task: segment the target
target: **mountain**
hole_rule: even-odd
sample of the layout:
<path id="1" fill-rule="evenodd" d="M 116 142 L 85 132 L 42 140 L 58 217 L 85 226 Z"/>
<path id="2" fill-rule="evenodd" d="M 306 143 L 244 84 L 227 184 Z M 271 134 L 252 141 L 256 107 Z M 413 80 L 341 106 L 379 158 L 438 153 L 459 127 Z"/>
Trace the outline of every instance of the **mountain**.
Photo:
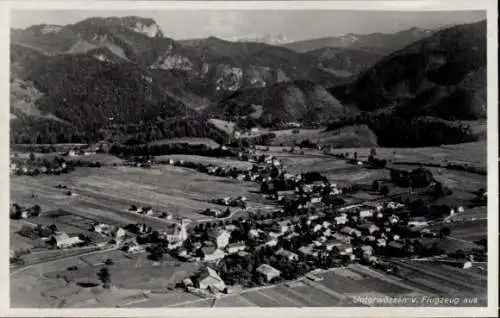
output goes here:
<path id="1" fill-rule="evenodd" d="M 414 114 L 440 117 L 446 119 L 459 119 L 468 120 L 486 117 L 486 21 L 477 23 L 455 26 L 438 32 L 391 54 L 377 63 L 354 82 L 350 84 L 332 89 L 333 94 L 348 104 L 352 104 L 362 110 L 371 111 L 395 105 L 402 112 L 410 111 Z"/>
<path id="2" fill-rule="evenodd" d="M 486 104 L 486 20 L 476 23 L 454 26 L 437 32 L 428 37 L 407 46 L 385 57 L 364 73 L 354 82 L 331 88 L 330 92 L 343 103 L 358 108 L 364 115 L 353 119 L 344 120 L 344 124 L 366 124 L 377 134 L 381 145 L 406 145 L 441 144 L 466 141 L 473 137 L 469 125 L 462 125 L 462 121 L 484 121 L 487 115 Z M 339 128 L 338 123 L 332 127 Z"/>
<path id="3" fill-rule="evenodd" d="M 230 40 L 236 42 L 255 42 L 268 44 L 273 45 L 282 45 L 290 42 L 284 34 L 280 33 L 270 33 L 260 36 L 256 36 L 236 37 Z"/>
<path id="4" fill-rule="evenodd" d="M 344 106 L 327 91 L 324 87 L 309 81 L 291 81 L 293 82 L 279 83 L 263 88 L 259 88 L 243 90 L 236 92 L 212 107 L 210 110 L 215 116 L 226 119 L 233 120 L 249 117 L 260 126 L 269 127 L 277 127 L 292 122 L 315 123 L 325 123 L 338 116 L 347 114 L 350 110 Z"/>
<path id="5" fill-rule="evenodd" d="M 307 54 L 314 56 L 317 60 L 317 66 L 322 69 L 332 73 L 338 76 L 350 77 L 359 74 L 375 64 L 377 62 L 384 56 L 380 54 L 359 49 L 343 48 L 325 47 L 319 49 L 307 52 Z"/>
<path id="6" fill-rule="evenodd" d="M 176 118 L 197 116 L 197 112 L 239 90 L 265 87 L 292 80 L 313 80 L 328 86 L 344 83 L 344 79 L 313 65 L 317 64 L 313 56 L 297 53 L 288 49 L 261 43 L 236 43 L 212 37 L 188 43 L 180 43 L 164 36 L 160 28 L 153 20 L 136 17 L 119 18 L 91 18 L 67 26 L 39 25 L 23 30 L 11 30 L 11 107 L 13 134 L 12 140 L 28 140 L 40 130 L 49 135 L 56 132 L 62 135 L 55 138 L 60 142 L 79 139 L 87 133 L 91 139 L 111 127 L 139 125 L 143 122 L 161 122 Z M 52 136 L 37 136 L 35 140 L 53 140 Z M 60 130 L 63 123 L 71 128 Z M 16 135 L 17 129 L 22 130 L 22 136 Z"/>
<path id="7" fill-rule="evenodd" d="M 387 54 L 426 37 L 430 35 L 434 31 L 417 28 L 412 28 L 410 29 L 391 34 L 379 33 L 375 33 L 363 35 L 351 33 L 342 36 L 334 37 L 329 37 L 307 40 L 294 42 L 283 45 L 285 47 L 301 53 L 318 50 L 326 47 L 337 48 L 345 48 L 358 49 L 383 55 Z"/>
<path id="8" fill-rule="evenodd" d="M 232 42 L 212 37 L 198 40 L 176 41 L 166 37 L 154 20 L 136 17 L 112 18 L 90 18 L 71 25 L 59 26 L 37 25 L 24 30 L 12 30 L 12 43 L 36 50 L 47 55 L 58 55 L 87 53 L 94 50 L 103 49 L 114 54 L 117 58 L 137 64 L 144 68 L 163 71 L 166 77 L 177 79 L 180 72 L 188 81 L 188 86 L 199 88 L 199 95 L 209 98 L 216 98 L 220 95 L 243 88 L 260 87 L 291 79 L 292 80 L 310 79 L 330 86 L 345 82 L 342 78 L 321 68 L 310 66 L 317 64 L 314 57 L 306 54 L 301 54 L 285 48 L 257 42 Z"/>
<path id="9" fill-rule="evenodd" d="M 27 45 L 48 54 L 83 53 L 99 47 L 106 47 L 119 56 L 126 59 L 135 60 L 149 54 L 160 46 L 166 46 L 172 43 L 171 39 L 163 38 L 163 34 L 159 26 L 151 19 L 130 16 L 122 18 L 90 18 L 71 25 L 62 26 L 52 25 L 36 25 L 24 30 L 12 30 L 11 35 L 12 43 Z"/>
<path id="10" fill-rule="evenodd" d="M 194 54 L 200 58 L 203 65 L 202 73 L 213 83 L 213 88 L 216 92 L 227 91 L 231 92 L 246 88 L 261 87 L 289 80 L 312 80 L 322 84 L 336 83 L 338 84 L 346 81 L 340 77 L 315 66 L 316 58 L 310 55 L 297 53 L 288 49 L 263 43 L 253 42 L 232 42 L 213 37 L 204 39 L 180 41 L 186 49 L 190 49 Z"/>
<path id="11" fill-rule="evenodd" d="M 327 135 L 349 142 L 344 136 L 357 135 L 356 144 L 369 137 L 368 144 L 393 145 L 421 145 L 422 132 L 439 131 L 441 138 L 425 137 L 427 142 L 455 142 L 468 133 L 459 120 L 483 120 L 486 115 L 486 43 L 485 22 L 446 28 L 413 42 L 426 31 L 412 29 L 393 35 L 374 34 L 360 37 L 353 35 L 341 39 L 344 47 L 322 47 L 303 53 L 279 46 L 256 42 L 232 42 L 213 37 L 198 40 L 176 41 L 167 37 L 153 20 L 136 17 L 120 18 L 91 18 L 67 26 L 39 25 L 23 30 L 12 30 L 10 81 L 11 141 L 16 142 L 77 142 L 113 136 L 121 140 L 130 136 L 139 141 L 173 137 L 220 135 L 207 121 L 212 118 L 231 120 L 247 126 L 279 127 L 290 122 L 330 124 L 331 131 Z"/>

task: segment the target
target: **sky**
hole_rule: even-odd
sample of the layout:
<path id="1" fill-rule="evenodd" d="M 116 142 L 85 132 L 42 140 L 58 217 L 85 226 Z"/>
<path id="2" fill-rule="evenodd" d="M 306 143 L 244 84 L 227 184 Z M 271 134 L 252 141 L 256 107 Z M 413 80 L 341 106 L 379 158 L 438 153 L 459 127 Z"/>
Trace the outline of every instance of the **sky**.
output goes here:
<path id="1" fill-rule="evenodd" d="M 228 39 L 248 37 L 259 37 L 268 34 L 283 34 L 288 40 L 292 41 L 331 36 L 337 36 L 349 33 L 365 34 L 377 32 L 392 33 L 414 27 L 427 28 L 431 29 L 449 25 L 474 22 L 484 19 L 486 15 L 485 11 L 434 11 L 430 12 L 362 11 L 332 11 L 274 10 L 261 11 L 253 10 L 161 10 L 153 11 L 103 10 L 99 11 L 79 10 L 52 11 L 46 10 L 17 10 L 11 12 L 11 28 L 24 28 L 38 24 L 50 24 L 65 25 L 74 23 L 90 17 L 128 16 L 133 15 L 154 19 L 161 28 L 165 36 L 176 39 L 191 39 L 212 36 Z"/>

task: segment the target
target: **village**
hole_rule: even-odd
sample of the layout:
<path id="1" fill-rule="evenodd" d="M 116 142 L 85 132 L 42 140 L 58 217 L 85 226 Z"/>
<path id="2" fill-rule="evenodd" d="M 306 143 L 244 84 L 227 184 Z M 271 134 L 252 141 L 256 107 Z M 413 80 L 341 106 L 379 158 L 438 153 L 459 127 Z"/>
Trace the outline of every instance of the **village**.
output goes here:
<path id="1" fill-rule="evenodd" d="M 282 161 L 273 155 L 266 155 L 269 147 L 253 148 L 239 150 L 237 158 L 250 164 L 248 169 L 171 159 L 162 160 L 159 164 L 154 157 L 138 158 L 126 164 L 145 169 L 164 164 L 174 167 L 193 170 L 204 174 L 258 184 L 260 195 L 273 204 L 274 209 L 252 209 L 245 196 L 227 197 L 214 197 L 208 201 L 221 208 L 206 208 L 194 212 L 209 218 L 199 220 L 186 218 L 167 211 L 156 211 L 149 205 L 133 204 L 124 213 L 137 215 L 139 221 L 143 218 L 169 223 L 156 228 L 141 222 L 123 225 L 86 222 L 81 233 L 71 235 L 58 229 L 57 225 L 48 223 L 37 224 L 37 219 L 44 213 L 39 206 L 23 207 L 16 203 L 11 207 L 11 219 L 25 219 L 30 225 L 25 225 L 16 233 L 41 242 L 33 251 L 76 251 L 85 252 L 110 249 L 123 251 L 127 254 L 146 254 L 150 262 L 161 262 L 167 255 L 183 263 L 197 264 L 198 270 L 191 275 L 177 280 L 172 288 L 184 288 L 188 293 L 207 298 L 241 292 L 243 290 L 299 280 L 304 278 L 317 282 L 323 279 L 318 272 L 359 264 L 384 272 L 388 275 L 398 275 L 400 271 L 392 260 L 424 258 L 449 261 L 455 267 L 467 269 L 475 262 L 486 262 L 486 248 L 449 250 L 450 223 L 455 222 L 456 216 L 465 213 L 465 207 L 431 203 L 450 194 L 450 190 L 435 180 L 429 170 L 421 168 L 406 171 L 389 167 L 390 177 L 383 180 L 374 180 L 373 184 L 338 185 L 330 182 L 323 174 L 313 171 L 296 174 L 288 172 Z M 362 169 L 386 169 L 384 160 L 376 158 L 376 151 L 371 149 L 368 160 L 358 160 L 358 154 L 341 154 L 336 157 Z M 30 250 L 11 251 L 11 265 L 16 269 L 43 261 L 35 258 L 30 262 Z M 480 188 L 473 204 L 486 206 L 486 191 Z M 100 281 L 106 285 L 113 272 L 111 267 L 106 275 L 99 274 Z M 370 199 L 353 199 L 352 193 L 370 193 Z M 65 193 L 78 192 L 62 184 L 53 186 Z M 318 149 L 327 155 L 328 149 Z M 112 260 L 106 260 L 105 264 L 112 264 Z M 32 196 L 35 200 L 38 194 L 34 192 Z"/>

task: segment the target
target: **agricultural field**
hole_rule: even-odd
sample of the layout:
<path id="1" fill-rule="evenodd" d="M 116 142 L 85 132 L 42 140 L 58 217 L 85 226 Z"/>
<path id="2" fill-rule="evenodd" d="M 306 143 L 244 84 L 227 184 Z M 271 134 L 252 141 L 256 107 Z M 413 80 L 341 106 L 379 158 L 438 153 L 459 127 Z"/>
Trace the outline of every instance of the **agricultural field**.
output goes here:
<path id="1" fill-rule="evenodd" d="M 428 163 L 442 163 L 446 161 L 450 163 L 470 163 L 471 165 L 487 167 L 487 145 L 486 141 L 475 142 L 452 145 L 445 145 L 437 147 L 403 148 L 390 148 L 376 147 L 377 156 L 389 159 L 395 162 L 402 161 Z M 342 149 L 333 149 L 331 153 L 352 153 L 357 152 L 360 159 L 365 160 L 370 156 L 370 148 L 344 148 Z"/>
<path id="2" fill-rule="evenodd" d="M 414 273 L 416 278 L 403 279 L 383 273 L 361 265 L 355 264 L 343 269 L 336 269 L 320 274 L 324 279 L 318 283 L 305 279 L 295 286 L 291 287 L 286 284 L 282 284 L 269 288 L 264 288 L 222 298 L 216 301 L 216 307 L 258 306 L 263 307 L 318 307 L 341 306 L 391 306 L 386 304 L 376 303 L 370 303 L 363 300 L 365 296 L 382 298 L 386 296 L 391 297 L 402 297 L 413 298 L 416 303 L 407 303 L 406 306 L 421 306 L 422 296 L 433 297 L 447 295 L 455 297 L 479 296 L 477 306 L 483 305 L 486 298 L 486 275 L 464 270 L 441 264 L 427 263 L 422 265 L 417 264 L 419 271 Z M 440 290 L 435 290 L 436 284 L 428 280 L 424 280 L 422 272 L 432 275 L 444 275 L 448 270 L 452 274 L 443 280 Z M 471 283 L 472 291 L 468 292 L 464 289 L 455 289 Z M 475 304 L 460 304 L 470 306 Z M 453 280 L 462 280 L 457 283 Z"/>
<path id="3" fill-rule="evenodd" d="M 487 221 L 484 217 L 483 219 L 472 221 L 456 222 L 445 224 L 451 231 L 450 238 L 455 239 L 460 242 L 472 244 L 473 242 L 483 238 L 487 238 Z M 436 226 L 431 228 L 437 229 L 440 227 Z M 467 212 L 464 212 L 464 215 L 467 215 Z M 486 211 L 484 211 L 484 215 L 486 215 Z"/>
<path id="4" fill-rule="evenodd" d="M 11 178 L 11 202 L 18 202 L 22 205 L 30 205 L 39 204 L 43 211 L 61 209 L 77 216 L 96 221 L 118 225 L 124 225 L 132 223 L 145 223 L 156 228 L 163 228 L 169 221 L 128 211 L 131 205 L 144 206 L 152 206 L 154 211 L 171 213 L 180 217 L 200 220 L 210 218 L 197 213 L 207 208 L 222 208 L 207 201 L 215 198 L 247 196 L 249 209 L 263 207 L 265 202 L 261 195 L 254 192 L 259 188 L 256 184 L 203 174 L 189 169 L 165 165 L 161 165 L 150 169 L 127 167 L 80 168 L 70 174 L 57 176 L 21 177 Z M 73 196 L 67 196 L 64 190 L 55 187 L 59 184 L 64 184 L 73 192 Z M 74 224 L 79 223 L 66 219 L 66 223 Z M 31 193 L 36 193 L 38 197 L 32 198 Z M 44 220 L 43 213 L 40 219 Z"/>

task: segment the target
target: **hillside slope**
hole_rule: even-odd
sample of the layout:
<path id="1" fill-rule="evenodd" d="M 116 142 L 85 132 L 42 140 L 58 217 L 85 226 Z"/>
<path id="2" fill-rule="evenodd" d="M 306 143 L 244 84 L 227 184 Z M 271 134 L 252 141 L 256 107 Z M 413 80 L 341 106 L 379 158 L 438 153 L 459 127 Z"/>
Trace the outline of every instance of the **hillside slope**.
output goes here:
<path id="1" fill-rule="evenodd" d="M 410 116 L 434 116 L 446 119 L 472 120 L 486 117 L 486 21 L 477 23 L 457 26 L 440 31 L 428 37 L 391 54 L 380 61 L 353 83 L 340 87 L 332 88 L 332 93 L 346 104 L 352 104 L 362 110 L 371 111 L 393 106 L 397 109 L 398 114 L 406 114 Z"/>
<path id="2" fill-rule="evenodd" d="M 294 42 L 283 45 L 285 47 L 293 50 L 297 52 L 305 52 L 312 51 L 324 48 L 346 48 L 363 50 L 374 53 L 384 55 L 404 47 L 414 42 L 429 36 L 434 31 L 417 28 L 412 28 L 410 29 L 391 34 L 380 33 L 364 34 L 363 35 L 351 33 L 342 36 L 321 38 Z"/>
<path id="3" fill-rule="evenodd" d="M 307 52 L 305 53 L 316 57 L 317 61 L 317 66 L 328 71 L 340 76 L 352 76 L 357 75 L 372 66 L 381 59 L 382 59 L 383 55 L 375 52 L 361 50 L 359 49 L 323 47 L 323 48 Z"/>
<path id="4" fill-rule="evenodd" d="M 294 82 L 280 83 L 265 88 L 244 90 L 236 92 L 220 102 L 211 109 L 214 115 L 227 119 L 233 119 L 245 116 L 249 116 L 261 126 L 266 126 L 277 127 L 292 122 L 315 123 L 323 123 L 335 117 L 349 113 L 349 109 L 344 106 L 321 86 L 309 81 L 292 81 Z"/>

